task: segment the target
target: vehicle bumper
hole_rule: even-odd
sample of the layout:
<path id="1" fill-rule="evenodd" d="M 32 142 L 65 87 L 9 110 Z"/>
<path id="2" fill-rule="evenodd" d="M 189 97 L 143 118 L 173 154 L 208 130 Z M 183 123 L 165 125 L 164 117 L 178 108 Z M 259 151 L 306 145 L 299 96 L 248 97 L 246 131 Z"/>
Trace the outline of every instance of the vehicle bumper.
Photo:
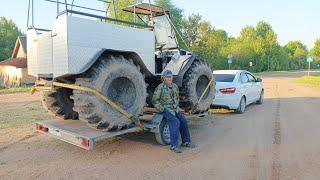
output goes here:
<path id="1" fill-rule="evenodd" d="M 216 97 L 213 101 L 212 106 L 214 107 L 218 107 L 230 109 L 236 109 L 238 108 L 241 97 L 242 96 L 230 95 L 224 95 L 221 97 Z"/>

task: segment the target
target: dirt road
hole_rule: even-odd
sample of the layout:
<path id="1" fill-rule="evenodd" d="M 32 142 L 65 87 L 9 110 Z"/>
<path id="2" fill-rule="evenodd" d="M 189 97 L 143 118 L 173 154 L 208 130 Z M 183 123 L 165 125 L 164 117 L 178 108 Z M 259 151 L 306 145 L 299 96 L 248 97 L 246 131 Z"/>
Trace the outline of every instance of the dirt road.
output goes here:
<path id="1" fill-rule="evenodd" d="M 88 152 L 72 145 L 53 139 L 42 134 L 35 133 L 28 138 L 23 139 L 23 135 L 16 137 L 16 143 L 8 143 L 6 132 L 1 134 L 0 140 L 4 145 L 0 146 L 0 179 L 132 179 L 276 179 L 320 179 L 320 117 L 319 113 L 320 101 L 320 90 L 294 83 L 292 78 L 301 75 L 293 73 L 282 74 L 278 76 L 266 77 L 263 80 L 266 92 L 266 99 L 263 105 L 250 105 L 245 114 L 236 114 L 226 111 L 220 111 L 212 117 L 190 121 L 190 127 L 194 142 L 198 145 L 194 150 L 183 149 L 183 154 L 175 154 L 169 151 L 167 147 L 157 145 L 152 135 L 148 133 L 136 134 L 105 141 L 99 144 L 93 152 Z M 16 103 L 9 98 L 6 102 Z M 7 127 L 0 131 L 10 131 Z M 0 104 L 4 97 L 0 96 Z"/>

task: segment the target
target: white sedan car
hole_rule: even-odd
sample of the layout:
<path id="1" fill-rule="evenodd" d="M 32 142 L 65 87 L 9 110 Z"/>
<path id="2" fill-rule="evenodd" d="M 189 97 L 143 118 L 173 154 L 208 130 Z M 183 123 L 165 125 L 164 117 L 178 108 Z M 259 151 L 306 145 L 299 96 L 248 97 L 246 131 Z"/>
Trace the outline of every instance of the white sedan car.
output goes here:
<path id="1" fill-rule="evenodd" d="M 254 75 L 247 71 L 241 70 L 219 70 L 213 71 L 216 81 L 216 91 L 215 98 L 212 105 L 214 107 L 218 107 L 230 109 L 234 110 L 238 113 L 244 113 L 246 106 L 252 103 L 262 104 L 264 96 L 264 91 L 261 78 L 256 78 Z"/>

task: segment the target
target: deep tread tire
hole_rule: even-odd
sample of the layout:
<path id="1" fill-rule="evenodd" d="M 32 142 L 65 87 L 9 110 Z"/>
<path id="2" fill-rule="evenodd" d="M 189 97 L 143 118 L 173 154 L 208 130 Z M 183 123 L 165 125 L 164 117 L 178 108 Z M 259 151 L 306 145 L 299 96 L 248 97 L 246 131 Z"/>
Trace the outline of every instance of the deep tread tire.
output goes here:
<path id="1" fill-rule="evenodd" d="M 193 112 L 197 113 L 207 111 L 205 110 L 209 109 L 211 104 L 212 104 L 215 94 L 215 90 L 214 88 L 215 82 L 212 83 L 204 97 L 196 107 L 195 106 L 202 93 L 205 89 L 212 77 L 212 71 L 210 67 L 205 62 L 197 60 L 193 62 L 191 66 L 185 74 L 183 80 L 182 86 L 182 90 L 180 94 L 181 95 L 181 99 L 187 106 L 182 104 L 182 109 L 183 107 L 186 111 L 187 110 L 193 109 Z"/>
<path id="2" fill-rule="evenodd" d="M 92 88 L 100 92 L 131 114 L 137 116 L 141 113 L 146 101 L 146 85 L 143 74 L 140 72 L 140 68 L 133 63 L 132 60 L 127 59 L 122 56 L 112 56 L 110 55 L 106 57 L 102 57 L 86 72 L 84 77 L 76 78 L 76 85 Z M 74 90 L 73 98 L 75 103 L 74 108 L 79 114 L 79 119 L 86 122 L 91 126 L 98 129 L 104 129 L 110 131 L 125 129 L 128 127 L 132 126 L 132 121 L 125 117 L 119 112 L 98 97 L 90 93 L 78 90 Z"/>
<path id="3" fill-rule="evenodd" d="M 72 90 L 67 89 L 63 88 L 59 88 L 52 91 L 43 91 L 40 93 L 43 106 L 49 113 L 57 117 L 65 119 L 71 119 L 75 120 L 78 119 L 78 113 L 73 110 L 73 100 L 69 98 L 72 94 Z"/>

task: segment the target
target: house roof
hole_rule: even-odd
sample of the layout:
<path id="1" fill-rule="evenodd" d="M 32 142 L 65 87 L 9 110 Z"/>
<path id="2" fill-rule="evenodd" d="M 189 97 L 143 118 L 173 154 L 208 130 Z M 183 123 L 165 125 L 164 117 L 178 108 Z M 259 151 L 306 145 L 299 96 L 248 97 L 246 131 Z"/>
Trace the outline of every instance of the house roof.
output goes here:
<path id="1" fill-rule="evenodd" d="M 0 66 L 13 66 L 17 68 L 26 68 L 27 66 L 27 59 L 25 58 L 11 58 L 4 61 L 1 61 L 0 64 Z"/>
<path id="2" fill-rule="evenodd" d="M 16 58 L 18 53 L 19 48 L 23 48 L 22 49 L 25 55 L 27 54 L 27 37 L 25 36 L 19 36 L 16 41 L 13 51 L 11 58 Z"/>
<path id="3" fill-rule="evenodd" d="M 20 41 L 20 43 L 24 52 L 27 53 L 27 37 L 25 36 L 20 36 L 18 37 Z"/>

